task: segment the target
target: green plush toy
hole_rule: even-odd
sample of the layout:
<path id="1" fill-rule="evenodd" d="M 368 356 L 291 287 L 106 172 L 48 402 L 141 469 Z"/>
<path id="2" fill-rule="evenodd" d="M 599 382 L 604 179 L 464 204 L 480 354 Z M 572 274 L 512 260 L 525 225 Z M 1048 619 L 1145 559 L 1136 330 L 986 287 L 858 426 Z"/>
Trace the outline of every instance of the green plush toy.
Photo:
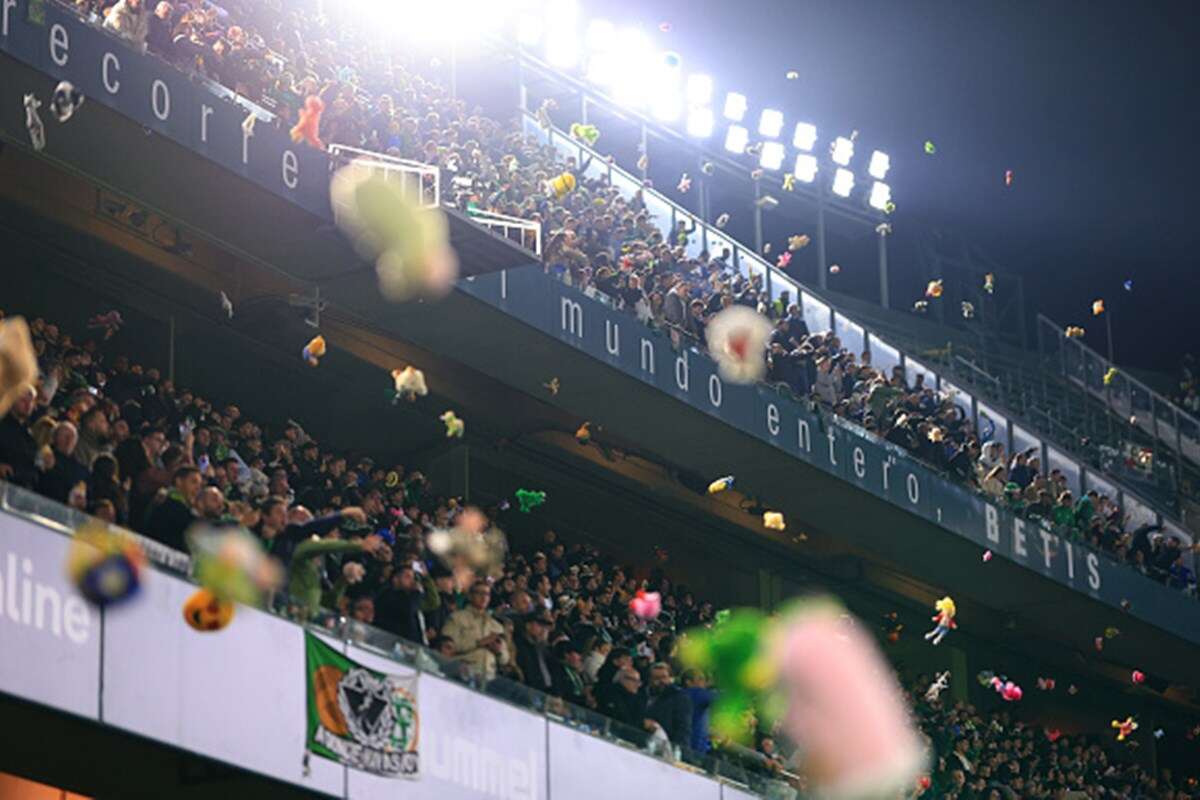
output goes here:
<path id="1" fill-rule="evenodd" d="M 529 513 L 532 509 L 545 503 L 546 495 L 545 491 L 518 489 L 515 494 L 519 504 L 519 510 L 523 513 Z"/>
<path id="2" fill-rule="evenodd" d="M 744 744 L 752 740 L 755 715 L 771 715 L 765 692 L 774 684 L 774 669 L 766 656 L 765 639 L 771 620 L 754 608 L 719 611 L 711 629 L 693 629 L 681 640 L 679 655 L 685 665 L 708 674 L 721 691 L 710 712 L 710 729 L 715 735 Z"/>

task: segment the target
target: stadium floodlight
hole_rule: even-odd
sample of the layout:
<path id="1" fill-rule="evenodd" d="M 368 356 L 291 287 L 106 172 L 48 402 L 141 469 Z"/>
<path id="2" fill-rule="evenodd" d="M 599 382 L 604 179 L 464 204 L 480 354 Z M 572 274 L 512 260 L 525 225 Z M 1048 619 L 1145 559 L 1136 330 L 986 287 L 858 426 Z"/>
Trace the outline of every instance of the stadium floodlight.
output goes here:
<path id="1" fill-rule="evenodd" d="M 872 186 L 868 202 L 872 208 L 882 211 L 886 210 L 891 202 L 890 185 L 877 181 Z"/>
<path id="2" fill-rule="evenodd" d="M 619 55 L 617 70 L 613 86 L 613 98 L 619 103 L 629 108 L 638 109 L 643 108 L 656 94 L 657 87 L 653 84 L 662 74 L 662 66 L 655 62 L 655 54 L 649 37 L 638 28 L 625 28 L 619 34 L 614 55 Z"/>
<path id="3" fill-rule="evenodd" d="M 724 116 L 731 121 L 736 122 L 742 122 L 748 107 L 747 100 L 745 96 L 739 93 L 733 92 L 729 92 L 726 97 L 724 108 Z"/>
<path id="4" fill-rule="evenodd" d="M 793 140 L 793 145 L 797 148 L 806 151 L 811 151 L 813 148 L 817 139 L 817 130 L 815 126 L 810 123 L 802 123 L 796 124 Z"/>
<path id="5" fill-rule="evenodd" d="M 735 154 L 743 154 L 746 150 L 749 140 L 749 131 L 745 128 L 739 125 L 731 125 L 728 129 L 724 145 L 726 150 Z"/>
<path id="6" fill-rule="evenodd" d="M 683 110 L 683 101 L 677 87 L 667 84 L 656 87 L 651 104 L 651 111 L 656 118 L 665 122 L 673 122 L 679 119 Z"/>
<path id="7" fill-rule="evenodd" d="M 522 46 L 529 47 L 535 46 L 541 39 L 543 29 L 543 25 L 541 17 L 531 14 L 525 14 L 519 20 L 517 26 L 517 33 L 518 41 Z"/>
<path id="8" fill-rule="evenodd" d="M 578 7 L 575 0 L 556 0 L 547 6 L 546 19 L 546 59 L 553 66 L 563 69 L 573 68 L 578 62 L 580 55 L 580 45 L 577 39 L 576 27 L 578 18 Z"/>
<path id="9" fill-rule="evenodd" d="M 765 142 L 762 147 L 759 164 L 762 168 L 775 171 L 779 170 L 782 166 L 785 155 L 785 148 L 783 144 L 778 142 Z"/>
<path id="10" fill-rule="evenodd" d="M 851 139 L 844 137 L 838 137 L 833 144 L 831 151 L 831 158 L 834 163 L 844 167 L 848 166 L 854 154 L 854 145 Z"/>
<path id="11" fill-rule="evenodd" d="M 869 175 L 879 181 L 882 181 L 890 168 L 890 160 L 889 156 L 881 151 L 876 150 L 872 154 L 868 169 Z"/>
<path id="12" fill-rule="evenodd" d="M 760 135 L 773 139 L 778 137 L 783 129 L 784 117 L 782 111 L 767 108 L 761 112 L 758 129 Z"/>
<path id="13" fill-rule="evenodd" d="M 620 70 L 619 54 L 614 52 L 595 53 L 588 61 L 586 77 L 591 82 L 602 87 L 611 87 L 616 80 Z"/>
<path id="14" fill-rule="evenodd" d="M 690 109 L 687 117 L 686 128 L 688 135 L 699 138 L 707 138 L 712 135 L 714 126 L 714 115 L 711 108 L 701 107 L 695 107 Z"/>
<path id="15" fill-rule="evenodd" d="M 711 77 L 704 74 L 694 73 L 688 76 L 686 87 L 686 99 L 690 106 L 706 106 L 711 102 L 713 85 Z"/>
<path id="16" fill-rule="evenodd" d="M 616 30 L 612 23 L 603 19 L 594 19 L 588 25 L 585 37 L 585 43 L 588 49 L 593 52 L 608 52 L 614 48 L 617 41 Z"/>
<path id="17" fill-rule="evenodd" d="M 794 168 L 794 173 L 795 177 L 805 183 L 811 183 L 815 180 L 818 170 L 818 162 L 816 156 L 809 154 L 803 153 L 797 155 Z"/>
<path id="18" fill-rule="evenodd" d="M 848 197 L 853 189 L 855 182 L 853 173 L 849 170 L 844 168 L 840 168 L 836 171 L 832 186 L 832 190 L 834 194 L 844 198 Z"/>

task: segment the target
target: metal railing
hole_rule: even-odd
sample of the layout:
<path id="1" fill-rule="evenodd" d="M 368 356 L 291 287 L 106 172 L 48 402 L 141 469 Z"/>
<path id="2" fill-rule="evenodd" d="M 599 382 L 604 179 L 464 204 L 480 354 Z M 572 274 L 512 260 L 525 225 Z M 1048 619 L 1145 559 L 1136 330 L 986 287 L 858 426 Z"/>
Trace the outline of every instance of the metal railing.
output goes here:
<path id="1" fill-rule="evenodd" d="M 340 144 L 329 144 L 328 151 L 331 172 L 353 163 L 389 180 L 399 182 L 402 193 L 424 208 L 439 208 L 441 200 L 440 183 L 440 171 L 436 166 Z"/>
<path id="2" fill-rule="evenodd" d="M 540 259 L 542 255 L 542 228 L 539 223 L 508 215 L 468 208 L 467 215 L 471 220 L 511 241 L 515 241 L 523 247 L 532 251 Z"/>

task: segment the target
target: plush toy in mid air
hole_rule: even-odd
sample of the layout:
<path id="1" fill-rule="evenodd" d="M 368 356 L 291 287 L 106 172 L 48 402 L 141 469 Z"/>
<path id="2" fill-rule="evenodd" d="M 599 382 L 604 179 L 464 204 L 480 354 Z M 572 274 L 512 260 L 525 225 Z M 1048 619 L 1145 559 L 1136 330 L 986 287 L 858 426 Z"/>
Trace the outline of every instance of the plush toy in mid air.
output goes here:
<path id="1" fill-rule="evenodd" d="M 317 335 L 310 340 L 302 350 L 302 357 L 310 366 L 314 367 L 318 366 L 320 359 L 326 354 L 326 343 L 322 335 Z"/>
<path id="2" fill-rule="evenodd" d="M 925 634 L 925 640 L 932 642 L 935 646 L 939 644 L 949 631 L 957 627 L 955 621 L 956 607 L 952 597 L 946 596 L 935 602 L 935 607 L 938 613 L 932 617 L 936 624 L 934 628 Z"/>
<path id="3" fill-rule="evenodd" d="M 596 126 L 591 124 L 584 124 L 576 122 L 571 125 L 570 130 L 571 137 L 586 144 L 590 147 L 594 147 L 600 135 Z"/>
<path id="4" fill-rule="evenodd" d="M 115 605 L 136 595 L 140 587 L 146 560 L 142 548 L 131 534 L 111 529 L 97 520 L 86 524 L 76 531 L 69 547 L 66 568 L 67 574 L 85 599 L 99 607 Z"/>
<path id="5" fill-rule="evenodd" d="M 291 128 L 290 135 L 293 142 L 306 142 L 311 146 L 319 150 L 325 151 L 325 145 L 319 137 L 319 132 L 321 117 L 325 107 L 324 103 L 318 96 L 310 95 L 305 100 L 303 108 L 299 111 L 297 124 Z"/>
<path id="6" fill-rule="evenodd" d="M 564 172 L 559 175 L 545 182 L 545 192 L 559 200 L 575 190 L 577 183 L 575 175 L 570 172 Z"/>
<path id="7" fill-rule="evenodd" d="M 418 396 L 426 396 L 428 392 L 423 372 L 410 365 L 402 369 L 394 369 L 392 373 L 395 391 L 393 403 L 403 399 L 413 403 Z"/>
<path id="8" fill-rule="evenodd" d="M 222 630 L 230 624 L 234 616 L 235 606 L 233 602 L 220 600 L 217 596 L 207 589 L 199 589 L 188 598 L 183 607 L 183 616 L 188 625 L 198 632 L 214 632 Z"/>

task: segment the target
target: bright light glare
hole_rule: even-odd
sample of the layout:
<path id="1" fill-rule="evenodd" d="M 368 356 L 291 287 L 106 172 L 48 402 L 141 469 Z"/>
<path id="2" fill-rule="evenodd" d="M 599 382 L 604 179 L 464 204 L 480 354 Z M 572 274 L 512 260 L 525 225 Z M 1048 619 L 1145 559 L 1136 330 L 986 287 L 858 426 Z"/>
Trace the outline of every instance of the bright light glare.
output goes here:
<path id="1" fill-rule="evenodd" d="M 886 210 L 891 201 L 890 185 L 882 182 L 875 182 L 872 187 L 868 202 L 871 207 L 881 211 Z"/>
<path id="2" fill-rule="evenodd" d="M 831 152 L 831 158 L 835 164 L 842 166 L 848 166 L 854 154 L 854 145 L 852 141 L 845 137 L 838 137 L 834 143 Z"/>
<path id="3" fill-rule="evenodd" d="M 701 138 L 707 138 L 711 136 L 714 128 L 714 116 L 711 108 L 692 108 L 688 114 L 686 126 L 687 132 L 690 136 Z"/>
<path id="4" fill-rule="evenodd" d="M 601 19 L 591 20 L 588 26 L 585 39 L 587 48 L 593 52 L 605 52 L 613 49 L 617 40 L 615 29 L 611 22 Z"/>
<path id="5" fill-rule="evenodd" d="M 749 133 L 747 129 L 739 125 L 731 125 L 728 129 L 724 145 L 726 150 L 732 153 L 739 154 L 743 154 L 747 147 L 749 140 Z"/>
<path id="6" fill-rule="evenodd" d="M 711 76 L 703 74 L 692 74 L 688 76 L 686 92 L 687 101 L 690 105 L 699 106 L 707 105 L 711 102 L 713 87 Z"/>
<path id="7" fill-rule="evenodd" d="M 783 112 L 773 109 L 764 109 L 761 114 L 758 129 L 759 134 L 771 138 L 777 138 L 780 134 L 782 130 L 784 121 Z"/>
<path id="8" fill-rule="evenodd" d="M 527 14 L 522 16 L 518 22 L 517 33 L 519 43 L 523 46 L 530 47 L 535 45 L 540 41 L 543 30 L 543 25 L 541 17 L 531 14 Z"/>
<path id="9" fill-rule="evenodd" d="M 843 198 L 848 197 L 853 189 L 855 181 L 853 173 L 849 169 L 840 168 L 836 171 L 832 187 L 833 193 Z"/>
<path id="10" fill-rule="evenodd" d="M 785 148 L 783 144 L 778 142 L 764 142 L 762 148 L 760 158 L 759 166 L 765 169 L 772 170 L 779 170 L 782 166 L 785 154 Z"/>
<path id="11" fill-rule="evenodd" d="M 796 159 L 794 169 L 794 174 L 796 178 L 806 183 L 811 183 L 815 180 L 818 170 L 818 162 L 816 156 L 809 154 L 799 154 Z"/>
<path id="12" fill-rule="evenodd" d="M 547 7 L 546 42 L 546 59 L 553 66 L 564 69 L 573 67 L 578 63 L 580 55 L 580 45 L 577 39 L 576 29 L 578 14 L 578 6 L 574 0 L 556 0 Z"/>
<path id="13" fill-rule="evenodd" d="M 872 154 L 868 169 L 868 173 L 874 178 L 881 181 L 885 178 L 887 173 L 890 168 L 890 160 L 889 156 L 881 151 L 876 150 Z"/>
<path id="14" fill-rule="evenodd" d="M 735 92 L 730 92 L 727 95 L 724 107 L 724 114 L 727 119 L 736 122 L 742 122 L 748 107 L 747 100 L 745 96 Z"/>
<path id="15" fill-rule="evenodd" d="M 608 52 L 594 54 L 589 60 L 587 68 L 587 79 L 598 86 L 611 88 L 620 73 L 620 61 L 618 53 Z"/>
<path id="16" fill-rule="evenodd" d="M 817 139 L 817 130 L 815 126 L 810 123 L 796 123 L 793 141 L 793 145 L 797 148 L 806 151 L 811 151 L 813 148 Z"/>
<path id="17" fill-rule="evenodd" d="M 659 65 L 653 63 L 655 59 L 651 41 L 642 30 L 634 28 L 626 28 L 619 33 L 615 53 L 619 55 L 613 86 L 613 97 L 620 104 L 633 109 L 643 108 L 655 93 L 656 87 L 652 85 L 654 79 L 648 77 L 658 75 Z"/>
<path id="18" fill-rule="evenodd" d="M 658 119 L 665 122 L 673 122 L 679 119 L 683 110 L 683 101 L 676 87 L 661 87 L 656 93 L 651 105 L 653 115 Z"/>

